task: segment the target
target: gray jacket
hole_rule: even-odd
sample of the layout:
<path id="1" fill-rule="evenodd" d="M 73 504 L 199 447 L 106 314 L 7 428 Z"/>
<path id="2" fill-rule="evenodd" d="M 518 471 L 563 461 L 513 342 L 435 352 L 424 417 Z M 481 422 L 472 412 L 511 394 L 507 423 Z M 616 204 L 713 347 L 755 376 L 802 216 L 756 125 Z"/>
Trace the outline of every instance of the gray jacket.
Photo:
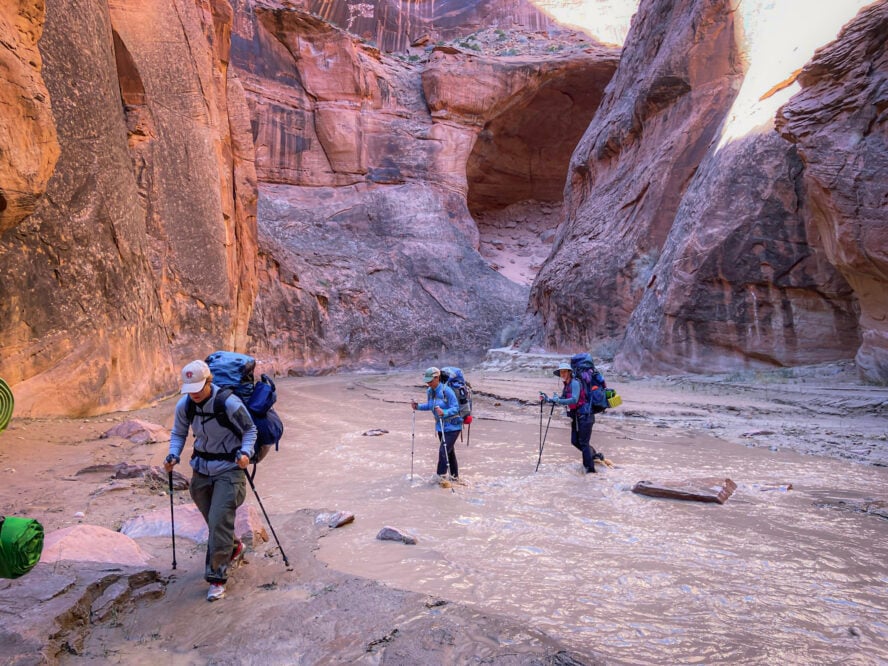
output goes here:
<path id="1" fill-rule="evenodd" d="M 213 412 L 214 400 L 220 388 L 212 384 L 212 393 L 208 399 L 201 404 L 195 404 L 194 417 L 189 424 L 187 413 L 187 406 L 190 399 L 186 394 L 177 402 L 174 423 L 171 434 L 169 453 L 181 457 L 190 428 L 195 436 L 194 451 L 215 455 L 233 454 L 241 449 L 247 456 L 252 456 L 257 436 L 257 429 L 248 411 L 241 400 L 233 393 L 225 400 L 225 410 L 230 422 L 243 432 L 243 436 L 239 437 L 228 428 L 219 423 Z M 238 467 L 234 460 L 208 460 L 194 454 L 190 463 L 193 470 L 206 475 L 215 475 Z"/>

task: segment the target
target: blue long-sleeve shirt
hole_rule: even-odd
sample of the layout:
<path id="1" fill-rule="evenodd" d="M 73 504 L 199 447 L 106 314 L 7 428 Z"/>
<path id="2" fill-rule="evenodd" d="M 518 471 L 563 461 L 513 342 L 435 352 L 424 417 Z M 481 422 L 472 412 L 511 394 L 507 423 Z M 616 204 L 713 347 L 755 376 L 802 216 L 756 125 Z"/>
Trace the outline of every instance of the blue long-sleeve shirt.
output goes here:
<path id="1" fill-rule="evenodd" d="M 442 407 L 443 413 L 441 417 L 436 416 L 436 431 L 443 432 L 457 431 L 462 429 L 462 419 L 459 415 L 459 402 L 454 392 L 450 387 L 439 383 L 435 389 L 427 387 L 427 403 L 418 404 L 417 409 L 421 411 L 431 411 L 436 407 Z"/>

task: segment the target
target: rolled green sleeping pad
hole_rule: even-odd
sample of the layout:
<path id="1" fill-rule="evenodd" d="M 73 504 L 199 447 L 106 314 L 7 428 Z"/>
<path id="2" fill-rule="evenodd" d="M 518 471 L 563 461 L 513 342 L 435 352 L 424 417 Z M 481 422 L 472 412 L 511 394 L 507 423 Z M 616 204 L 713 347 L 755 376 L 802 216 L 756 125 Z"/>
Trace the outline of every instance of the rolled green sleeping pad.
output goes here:
<path id="1" fill-rule="evenodd" d="M 14 400 L 13 395 L 9 387 L 2 378 L 0 381 L 0 433 L 6 428 L 12 416 L 14 404 Z"/>
<path id="2" fill-rule="evenodd" d="M 36 520 L 22 517 L 0 517 L 0 578 L 17 578 L 29 572 L 38 562 L 42 552 L 44 536 L 43 526 Z"/>

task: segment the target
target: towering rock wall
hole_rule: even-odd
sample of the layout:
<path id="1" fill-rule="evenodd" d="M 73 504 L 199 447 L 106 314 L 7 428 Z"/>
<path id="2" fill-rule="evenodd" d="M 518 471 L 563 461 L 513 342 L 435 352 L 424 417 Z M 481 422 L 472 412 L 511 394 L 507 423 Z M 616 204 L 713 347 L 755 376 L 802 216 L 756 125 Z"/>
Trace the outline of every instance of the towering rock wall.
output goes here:
<path id="1" fill-rule="evenodd" d="M 42 61 L 37 45 L 43 31 L 44 15 L 44 4 L 42 0 L 14 0 L 0 5 L 0 107 L 0 234 L 11 229 L 33 212 L 39 199 L 43 194 L 57 159 L 59 150 L 48 92 L 40 74 Z"/>
<path id="2" fill-rule="evenodd" d="M 478 254 L 479 231 L 467 207 L 467 164 L 479 135 L 496 118 L 519 109 L 530 110 L 558 95 L 567 100 L 577 87 L 588 89 L 579 98 L 597 100 L 616 65 L 616 49 L 590 49 L 559 57 L 494 59 L 451 48 L 437 48 L 420 61 L 388 56 L 306 12 L 268 2 L 248 10 L 236 24 L 234 58 L 245 84 L 252 111 L 260 192 L 259 221 L 263 264 L 260 292 L 251 326 L 251 348 L 282 372 L 324 372 L 342 368 L 394 366 L 438 361 L 462 363 L 481 356 L 487 348 L 509 341 L 510 327 L 526 306 L 527 290 L 494 271 Z M 555 137 L 565 124 L 557 122 L 546 128 L 533 127 L 539 138 Z M 569 154 L 569 147 L 560 149 L 564 162 Z"/>
<path id="3" fill-rule="evenodd" d="M 375 2 L 350 2 L 334 0 L 302 0 L 294 5 L 320 17 L 372 43 L 383 52 L 407 51 L 411 45 L 426 41 L 433 43 L 461 38 L 487 26 L 498 26 L 507 30 L 518 25 L 532 31 L 559 30 L 568 25 L 582 29 L 600 41 L 621 44 L 636 2 L 621 0 L 456 0 L 443 2 L 432 0 L 414 0 L 406 3 L 395 0 L 379 0 Z"/>
<path id="4" fill-rule="evenodd" d="M 245 105 L 227 71 L 226 24 L 232 19 L 226 2 L 114 0 L 48 0 L 40 48 L 61 151 L 55 170 L 33 214 L 0 236 L 0 373 L 14 388 L 17 415 L 89 414 L 138 406 L 175 387 L 175 367 L 214 346 L 227 346 L 245 336 L 255 288 L 255 192 Z"/>
<path id="5" fill-rule="evenodd" d="M 820 50 L 797 77 L 802 89 L 778 112 L 777 125 L 782 136 L 795 144 L 803 167 L 802 180 L 807 195 L 803 214 L 822 239 L 826 255 L 852 287 L 860 306 L 861 345 L 856 355 L 856 362 L 868 379 L 888 383 L 888 197 L 888 50 L 888 2 L 876 2 L 864 9 L 842 32 L 837 41 Z"/>
<path id="6" fill-rule="evenodd" d="M 603 340 L 620 337 L 643 294 L 672 225 L 678 205 L 738 89 L 742 78 L 729 2 L 686 0 L 679 2 L 654 1 L 641 6 L 627 38 L 621 62 L 598 111 L 571 158 L 564 203 L 565 223 L 560 227 L 552 253 L 533 286 L 530 307 L 543 329 L 542 345 L 567 351 L 577 345 L 590 347 Z"/>
<path id="7" fill-rule="evenodd" d="M 828 43 L 862 3 L 824 4 L 822 21 L 804 31 L 786 33 L 787 22 L 811 9 L 801 2 L 736 4 L 722 0 L 654 1 L 643 3 L 633 21 L 621 62 L 598 113 L 574 155 L 565 194 L 565 216 L 553 252 L 533 287 L 524 340 L 564 351 L 585 345 L 605 355 L 616 352 L 616 367 L 633 372 L 708 371 L 809 363 L 853 357 L 861 342 L 859 297 L 868 290 L 855 287 L 848 271 L 838 271 L 826 248 L 832 243 L 810 211 L 821 208 L 802 151 L 777 134 L 774 119 L 777 108 L 799 89 L 794 77 L 817 45 Z M 872 56 L 860 57 L 860 72 L 872 67 Z M 819 90 L 827 101 L 836 94 L 834 78 L 831 91 Z M 819 121 L 832 124 L 836 116 L 820 115 Z"/>

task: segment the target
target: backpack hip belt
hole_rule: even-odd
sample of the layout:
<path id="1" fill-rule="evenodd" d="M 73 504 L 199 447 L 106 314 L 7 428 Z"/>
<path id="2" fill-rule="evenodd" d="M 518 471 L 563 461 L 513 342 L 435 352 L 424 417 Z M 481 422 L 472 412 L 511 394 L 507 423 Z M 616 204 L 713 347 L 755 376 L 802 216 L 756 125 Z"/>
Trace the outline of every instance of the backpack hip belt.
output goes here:
<path id="1" fill-rule="evenodd" d="M 210 461 L 221 461 L 236 462 L 236 451 L 228 453 L 212 453 L 201 451 L 195 449 L 192 453 L 191 459 L 198 458 Z"/>

